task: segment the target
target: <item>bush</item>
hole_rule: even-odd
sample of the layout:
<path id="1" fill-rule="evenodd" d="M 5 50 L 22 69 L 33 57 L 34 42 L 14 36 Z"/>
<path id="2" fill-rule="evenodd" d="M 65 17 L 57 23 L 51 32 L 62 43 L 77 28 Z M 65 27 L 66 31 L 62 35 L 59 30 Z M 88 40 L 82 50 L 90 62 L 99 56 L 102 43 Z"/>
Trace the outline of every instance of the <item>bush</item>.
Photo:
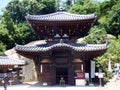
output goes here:
<path id="1" fill-rule="evenodd" d="M 106 82 L 110 81 L 108 80 L 113 77 L 113 73 L 109 71 L 105 71 L 105 75 L 104 80 Z"/>

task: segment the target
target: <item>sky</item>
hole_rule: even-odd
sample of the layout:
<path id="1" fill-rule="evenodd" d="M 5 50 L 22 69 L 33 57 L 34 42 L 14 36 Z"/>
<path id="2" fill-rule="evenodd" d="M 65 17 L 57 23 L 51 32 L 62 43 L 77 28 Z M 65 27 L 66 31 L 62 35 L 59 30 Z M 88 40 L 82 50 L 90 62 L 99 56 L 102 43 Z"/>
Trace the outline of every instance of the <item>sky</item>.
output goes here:
<path id="1" fill-rule="evenodd" d="M 0 14 L 2 14 L 1 9 L 5 8 L 6 5 L 7 7 L 7 5 L 10 0 L 0 0 Z"/>
<path id="2" fill-rule="evenodd" d="M 1 9 L 3 9 L 7 6 L 8 2 L 12 1 L 10 0 L 0 0 L 0 16 L 2 13 Z M 98 0 L 102 2 L 103 1 L 105 0 Z M 63 1 L 65 0 L 61 0 Z"/>

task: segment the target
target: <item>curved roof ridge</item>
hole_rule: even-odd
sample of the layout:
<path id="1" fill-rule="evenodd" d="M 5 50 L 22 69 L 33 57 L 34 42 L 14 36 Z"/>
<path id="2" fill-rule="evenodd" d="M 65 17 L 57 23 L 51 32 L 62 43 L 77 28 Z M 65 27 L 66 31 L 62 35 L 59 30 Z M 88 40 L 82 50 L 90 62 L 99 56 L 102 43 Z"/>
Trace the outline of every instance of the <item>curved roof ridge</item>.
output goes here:
<path id="1" fill-rule="evenodd" d="M 65 47 L 70 48 L 77 51 L 93 51 L 97 50 L 106 49 L 108 48 L 107 44 L 101 44 L 97 45 L 93 44 L 94 45 L 90 44 L 85 44 L 84 46 L 80 44 L 76 46 L 74 45 L 63 43 L 59 43 L 45 47 L 43 46 L 24 46 L 18 45 L 16 46 L 16 50 L 20 51 L 18 50 L 22 51 L 20 50 L 25 51 L 35 51 L 33 52 L 41 51 L 47 51 L 57 47 Z"/>
<path id="2" fill-rule="evenodd" d="M 26 17 L 25 15 L 26 19 L 40 20 L 81 20 L 88 19 L 92 19 L 96 18 L 96 17 L 95 13 L 91 14 L 85 14 L 87 15 L 83 14 L 74 14 L 66 12 L 54 12 L 56 13 L 52 13 L 43 15 L 29 15 L 29 13 Z"/>
<path id="3" fill-rule="evenodd" d="M 28 16 L 39 16 L 44 17 L 42 16 L 48 17 L 46 16 L 51 16 L 55 15 L 60 14 L 72 15 L 73 17 L 73 15 L 76 16 L 86 16 L 91 15 L 95 16 L 95 13 L 87 14 L 75 14 L 67 12 L 63 12 L 65 11 L 61 12 L 57 12 L 48 14 L 38 15 L 33 15 L 27 14 L 26 18 Z"/>

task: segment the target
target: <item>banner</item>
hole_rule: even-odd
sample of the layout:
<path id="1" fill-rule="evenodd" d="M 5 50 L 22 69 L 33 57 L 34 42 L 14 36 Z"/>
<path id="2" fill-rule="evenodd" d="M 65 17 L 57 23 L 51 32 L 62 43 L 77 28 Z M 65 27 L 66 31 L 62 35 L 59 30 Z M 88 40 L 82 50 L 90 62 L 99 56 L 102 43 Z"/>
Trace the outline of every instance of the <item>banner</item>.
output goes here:
<path id="1" fill-rule="evenodd" d="M 91 78 L 95 78 L 95 61 L 91 61 Z"/>

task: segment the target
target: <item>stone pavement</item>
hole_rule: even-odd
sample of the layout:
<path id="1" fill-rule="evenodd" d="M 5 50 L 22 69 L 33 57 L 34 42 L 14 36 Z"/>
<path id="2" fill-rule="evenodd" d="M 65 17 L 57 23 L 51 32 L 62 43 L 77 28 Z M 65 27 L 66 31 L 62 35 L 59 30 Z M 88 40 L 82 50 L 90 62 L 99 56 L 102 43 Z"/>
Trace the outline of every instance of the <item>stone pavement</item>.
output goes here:
<path id="1" fill-rule="evenodd" d="M 48 87 L 50 86 L 44 87 L 36 86 L 31 83 L 30 84 L 26 84 L 16 85 L 8 86 L 7 90 L 29 90 L 27 89 L 32 90 L 76 90 L 74 89 L 79 90 L 120 90 L 120 80 L 117 80 L 115 83 L 114 79 L 111 79 L 110 82 L 107 83 L 104 87 L 96 86 L 62 86 L 64 87 L 60 86 L 54 86 Z M 4 90 L 3 86 L 0 86 L 0 90 Z"/>
<path id="2" fill-rule="evenodd" d="M 115 81 L 115 79 L 113 78 L 111 79 L 110 79 L 108 83 L 105 85 L 104 89 L 109 90 L 120 90 L 120 79 Z"/>
<path id="3" fill-rule="evenodd" d="M 13 86 L 8 86 L 7 90 L 76 90 L 74 89 L 81 90 L 102 90 L 103 87 L 99 88 L 101 87 L 77 87 L 73 86 L 72 88 L 72 86 L 66 87 L 55 87 L 57 86 L 53 87 L 55 86 L 51 87 L 32 87 L 28 85 L 17 85 Z M 4 90 L 4 88 L 2 87 L 0 87 L 0 90 Z"/>

